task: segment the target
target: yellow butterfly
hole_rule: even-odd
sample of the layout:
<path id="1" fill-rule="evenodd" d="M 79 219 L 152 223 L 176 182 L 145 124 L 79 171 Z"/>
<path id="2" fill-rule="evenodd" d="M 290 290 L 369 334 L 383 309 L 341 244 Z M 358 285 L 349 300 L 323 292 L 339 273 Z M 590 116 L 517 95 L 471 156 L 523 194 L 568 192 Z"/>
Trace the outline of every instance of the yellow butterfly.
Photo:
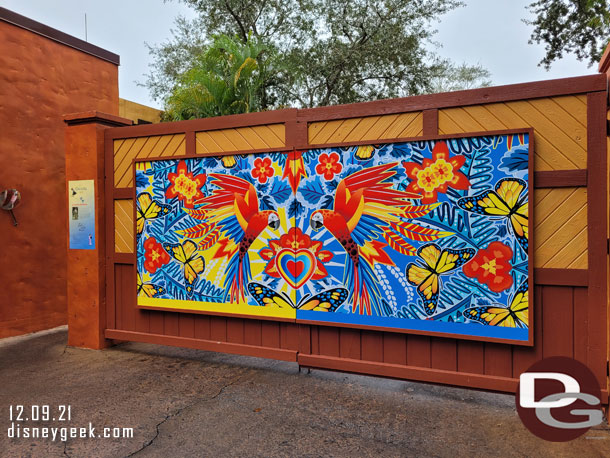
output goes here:
<path id="1" fill-rule="evenodd" d="M 463 312 L 464 317 L 471 320 L 494 326 L 517 328 L 528 328 L 529 322 L 528 280 L 525 280 L 516 291 L 512 299 L 509 307 L 500 306 L 500 304 L 488 306 L 469 308 Z"/>
<path id="2" fill-rule="evenodd" d="M 333 312 L 345 302 L 349 295 L 347 289 L 343 288 L 336 288 L 327 290 L 312 296 L 307 295 L 302 298 L 296 306 L 286 294 L 279 294 L 267 286 L 256 282 L 252 282 L 248 284 L 248 290 L 250 293 L 261 306 L 276 306 L 280 308 L 292 308 L 302 310 Z"/>
<path id="3" fill-rule="evenodd" d="M 471 197 L 465 197 L 461 198 L 457 201 L 457 205 L 464 210 L 474 213 L 494 217 L 507 218 L 507 225 L 513 232 L 518 242 L 526 253 L 528 252 L 528 212 L 527 185 L 525 181 L 517 178 L 505 178 L 498 181 L 495 186 L 495 190 L 489 189 L 481 193 Z"/>
<path id="4" fill-rule="evenodd" d="M 197 246 L 193 241 L 188 240 L 180 244 L 172 244 L 164 243 L 163 247 L 174 259 L 182 264 L 187 294 L 191 296 L 193 292 L 193 285 L 199 274 L 203 272 L 205 267 L 204 258 L 198 255 Z"/>
<path id="5" fill-rule="evenodd" d="M 151 298 L 153 298 L 163 294 L 165 292 L 164 288 L 150 283 L 144 283 L 142 277 L 138 272 L 137 279 L 137 296 L 145 296 Z"/>
<path id="6" fill-rule="evenodd" d="M 136 227 L 138 236 L 142 235 L 146 220 L 154 219 L 158 217 L 168 214 L 171 209 L 171 205 L 162 204 L 155 200 L 153 200 L 150 194 L 146 192 L 138 194 L 137 199 L 137 214 Z"/>
<path id="7" fill-rule="evenodd" d="M 435 243 L 430 243 L 420 247 L 416 253 L 420 258 L 420 264 L 411 263 L 406 266 L 406 274 L 408 282 L 417 287 L 417 291 L 424 303 L 424 309 L 427 315 L 433 315 L 437 307 L 441 282 L 440 275 L 448 273 L 458 268 L 467 262 L 471 260 L 475 253 L 475 249 L 440 249 Z"/>

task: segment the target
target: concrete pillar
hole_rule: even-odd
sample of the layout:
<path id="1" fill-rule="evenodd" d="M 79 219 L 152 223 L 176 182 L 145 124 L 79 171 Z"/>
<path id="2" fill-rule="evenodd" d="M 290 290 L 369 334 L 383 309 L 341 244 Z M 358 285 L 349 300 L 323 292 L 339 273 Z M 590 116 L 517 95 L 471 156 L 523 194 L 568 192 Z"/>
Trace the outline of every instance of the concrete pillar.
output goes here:
<path id="1" fill-rule="evenodd" d="M 68 345 L 96 349 L 100 349 L 110 345 L 110 341 L 104 338 L 106 310 L 105 284 L 106 236 L 105 212 L 106 202 L 104 181 L 105 173 L 104 146 L 104 130 L 111 127 L 131 125 L 132 121 L 113 115 L 93 111 L 63 116 L 67 125 L 65 132 L 66 164 L 66 184 L 67 214 L 63 216 L 68 219 L 66 239 L 67 261 Z M 81 182 L 79 188 L 75 189 L 74 180 L 92 180 L 94 197 L 90 202 L 86 193 L 88 182 Z M 87 214 L 91 209 L 91 202 L 94 202 L 94 215 L 91 226 L 87 226 Z M 71 248 L 70 229 L 78 237 L 73 237 Z M 79 238 L 84 234 L 85 243 Z"/>

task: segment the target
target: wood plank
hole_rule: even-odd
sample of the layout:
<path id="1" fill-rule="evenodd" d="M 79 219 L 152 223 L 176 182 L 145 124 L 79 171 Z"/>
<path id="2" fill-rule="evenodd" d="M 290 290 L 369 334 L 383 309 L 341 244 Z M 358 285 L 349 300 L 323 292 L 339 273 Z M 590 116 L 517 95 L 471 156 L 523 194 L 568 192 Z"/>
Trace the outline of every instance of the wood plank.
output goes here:
<path id="1" fill-rule="evenodd" d="M 469 341 L 457 341 L 457 370 L 461 372 L 479 374 L 485 373 L 485 361 L 484 357 L 483 344 L 479 342 Z"/>
<path id="2" fill-rule="evenodd" d="M 361 345 L 360 335 L 360 331 L 356 329 L 342 328 L 339 331 L 339 355 L 343 358 L 360 359 L 361 357 L 360 345 Z"/>
<path id="3" fill-rule="evenodd" d="M 379 117 L 376 123 L 369 127 L 366 133 L 362 138 L 362 140 L 378 140 L 383 138 L 383 134 L 390 126 L 397 117 L 398 115 L 392 114 L 394 115 L 387 115 Z"/>
<path id="4" fill-rule="evenodd" d="M 569 287 L 545 286 L 542 293 L 543 297 L 542 303 L 544 320 L 542 324 L 543 329 L 542 338 L 543 357 L 560 356 L 572 357 L 573 355 L 573 288 Z"/>
<path id="5" fill-rule="evenodd" d="M 454 339 L 442 338 L 431 338 L 431 368 L 440 369 L 450 371 L 457 371 L 457 344 Z"/>
<path id="6" fill-rule="evenodd" d="M 333 356 L 340 356 L 339 330 L 335 328 L 324 326 L 319 327 L 319 350 L 320 354 L 324 355 Z"/>
<path id="7" fill-rule="evenodd" d="M 271 124 L 256 126 L 255 129 L 260 132 L 259 135 L 264 138 L 267 138 L 267 142 L 269 147 L 280 147 L 285 146 L 286 130 L 285 124 L 281 123 Z M 283 120 L 284 122 L 287 118 Z"/>
<path id="8" fill-rule="evenodd" d="M 164 313 L 164 329 L 163 334 L 171 336 L 180 336 L 179 318 L 180 314 L 173 312 Z"/>
<path id="9" fill-rule="evenodd" d="M 181 155 L 186 155 L 186 144 L 185 140 L 186 140 L 184 135 L 174 135 L 167 146 L 160 156 L 163 157 L 171 157 Z M 148 157 L 153 157 L 152 154 L 145 156 Z"/>
<path id="10" fill-rule="evenodd" d="M 512 366 L 513 362 L 512 347 L 507 345 L 489 343 L 485 343 L 484 348 L 485 370 L 484 374 L 505 377 L 511 377 L 513 372 Z"/>
<path id="11" fill-rule="evenodd" d="M 340 143 L 346 141 L 347 137 L 360 122 L 360 118 L 354 118 L 350 119 L 341 121 L 339 126 L 332 135 L 332 142 Z M 309 142 L 312 144 L 316 144 L 318 143 L 315 137 Z M 312 125 L 322 124 L 326 125 L 328 123 L 313 123 Z"/>
<path id="12" fill-rule="evenodd" d="M 281 322 L 280 325 L 280 348 L 295 350 L 298 350 L 299 346 L 299 342 L 298 325 L 294 323 L 286 322 Z"/>
<path id="13" fill-rule="evenodd" d="M 398 137 L 406 137 L 404 138 L 413 137 L 417 137 L 423 135 L 423 114 L 419 113 L 410 124 L 405 127 L 402 131 Z"/>
<path id="14" fill-rule="evenodd" d="M 602 387 L 607 386 L 608 381 L 607 372 L 607 361 L 609 349 L 608 328 L 608 259 L 607 255 L 608 231 L 608 174 L 607 141 L 608 92 L 606 90 L 599 92 L 587 94 L 587 148 L 588 152 L 587 163 L 589 174 L 588 192 L 589 196 L 588 215 L 588 263 L 589 271 L 588 304 L 589 308 L 588 333 L 588 366 L 597 377 Z"/>
<path id="15" fill-rule="evenodd" d="M 226 318 L 226 330 L 227 342 L 244 344 L 244 320 L 237 318 Z"/>
<path id="16" fill-rule="evenodd" d="M 181 337 L 194 338 L 195 336 L 195 315 L 191 314 L 179 314 L 179 334 Z"/>
<path id="17" fill-rule="evenodd" d="M 150 327 L 150 333 L 155 334 L 163 334 L 164 330 L 164 312 L 156 311 L 149 311 L 150 315 L 149 317 Z"/>
<path id="18" fill-rule="evenodd" d="M 513 377 L 518 379 L 521 373 L 525 372 L 530 366 L 541 359 L 543 354 L 543 336 L 542 332 L 543 324 L 543 300 L 542 296 L 543 286 L 535 286 L 533 303 L 530 301 L 530 314 L 532 313 L 531 309 L 533 309 L 534 321 L 534 347 L 515 346 L 512 351 L 513 355 Z"/>
<path id="19" fill-rule="evenodd" d="M 535 268 L 534 271 L 535 284 L 538 285 L 573 286 L 588 286 L 588 271 L 585 269 L 557 269 Z"/>
<path id="20" fill-rule="evenodd" d="M 280 348 L 280 328 L 278 322 L 266 321 L 261 321 L 261 342 L 262 346 L 266 347 L 275 348 Z"/>
<path id="21" fill-rule="evenodd" d="M 568 266 L 583 253 L 587 251 L 587 228 L 584 228 L 570 240 L 561 248 L 547 261 L 545 261 L 542 267 L 547 268 L 562 268 Z"/>
<path id="22" fill-rule="evenodd" d="M 431 350 L 430 337 L 417 335 L 409 335 L 407 339 L 407 362 L 409 366 L 424 367 L 430 367 L 431 363 Z"/>
<path id="23" fill-rule="evenodd" d="M 222 151 L 222 148 L 218 145 L 213 137 L 207 132 L 196 132 L 197 150 L 197 154 L 217 153 Z"/>
<path id="24" fill-rule="evenodd" d="M 573 187 L 587 186 L 587 170 L 563 170 L 561 171 L 538 171 L 534 173 L 534 184 L 535 188 L 550 188 Z"/>
<path id="25" fill-rule="evenodd" d="M 407 365 L 407 335 L 394 333 L 383 333 L 383 362 L 393 364 L 398 364 Z"/>
<path id="26" fill-rule="evenodd" d="M 376 331 L 367 331 L 363 330 L 361 333 L 361 352 L 363 360 L 382 362 L 384 357 L 383 338 L 383 333 Z"/>
<path id="27" fill-rule="evenodd" d="M 414 129 L 419 129 L 423 122 L 418 122 L 422 115 L 419 111 L 413 113 L 400 113 L 397 117 L 387 128 L 380 137 L 387 139 L 393 138 L 406 137 L 404 133 L 406 131 Z M 414 125 L 414 127 L 410 126 Z"/>
<path id="28" fill-rule="evenodd" d="M 206 315 L 195 315 L 194 333 L 194 337 L 198 339 L 210 340 L 210 317 Z"/>
<path id="29" fill-rule="evenodd" d="M 160 334 L 151 334 L 125 331 L 114 329 L 105 329 L 105 338 L 119 340 L 151 343 L 156 344 L 198 349 L 202 350 L 235 354 L 293 362 L 297 361 L 297 352 L 292 350 L 288 350 L 276 348 L 260 347 L 209 340 L 194 339 L 177 336 L 171 336 Z"/>
<path id="30" fill-rule="evenodd" d="M 311 326 L 308 325 L 298 324 L 299 342 L 298 351 L 304 353 L 308 354 L 312 352 L 311 331 Z"/>
<path id="31" fill-rule="evenodd" d="M 321 144 L 330 143 L 334 142 L 333 136 L 336 131 L 340 128 L 343 123 L 344 122 L 341 120 L 326 122 L 320 125 L 320 129 L 311 131 L 316 136 L 310 137 L 310 144 Z"/>
<path id="32" fill-rule="evenodd" d="M 474 116 L 469 113 L 469 111 L 463 108 L 455 108 L 453 109 L 444 110 L 444 115 L 446 116 L 445 123 L 446 123 L 450 120 L 452 124 L 458 126 L 464 132 L 479 132 L 487 130 Z"/>
<path id="33" fill-rule="evenodd" d="M 370 117 L 362 118 L 359 123 L 346 138 L 346 141 L 363 141 L 371 139 L 368 135 L 370 128 L 376 124 L 380 117 L 381 116 L 372 116 Z"/>
<path id="34" fill-rule="evenodd" d="M 439 114 L 437 109 L 433 109 L 431 110 L 426 110 L 422 112 L 423 119 L 422 120 L 422 129 L 424 135 L 438 135 L 439 129 Z"/>
<path id="35" fill-rule="evenodd" d="M 584 364 L 587 365 L 588 327 L 588 322 L 589 318 L 588 313 L 589 307 L 588 305 L 587 288 L 574 288 L 573 293 L 573 350 L 573 357 Z"/>
<path id="36" fill-rule="evenodd" d="M 262 330 L 261 321 L 255 320 L 244 320 L 244 343 L 248 345 L 258 346 L 262 346 Z"/>
<path id="37" fill-rule="evenodd" d="M 210 339 L 215 341 L 222 342 L 227 342 L 227 325 L 226 323 L 227 319 L 223 317 L 211 316 L 210 319 Z"/>
<path id="38" fill-rule="evenodd" d="M 123 329 L 132 331 L 135 330 L 136 322 L 136 307 L 135 300 L 136 296 L 135 273 L 135 268 L 131 265 L 122 265 L 119 271 L 119 280 L 121 283 L 121 289 L 120 306 L 122 310 L 123 325 Z"/>

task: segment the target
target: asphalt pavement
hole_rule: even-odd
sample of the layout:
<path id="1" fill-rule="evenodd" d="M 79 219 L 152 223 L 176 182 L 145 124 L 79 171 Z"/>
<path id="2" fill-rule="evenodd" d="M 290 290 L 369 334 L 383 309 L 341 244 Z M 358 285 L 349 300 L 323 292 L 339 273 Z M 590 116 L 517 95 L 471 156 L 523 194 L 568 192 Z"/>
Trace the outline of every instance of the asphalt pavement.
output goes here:
<path id="1" fill-rule="evenodd" d="M 303 456 L 346 456 L 523 457 L 610 457 L 610 430 L 605 424 L 592 429 L 581 438 L 567 443 L 551 443 L 540 440 L 527 431 L 516 414 L 514 396 L 317 370 L 299 370 L 297 364 L 217 353 L 136 343 L 127 343 L 100 351 L 67 347 L 66 327 L 27 336 L 0 340 L 0 457 L 109 457 L 146 456 L 156 457 Z M 45 428 L 49 437 L 24 437 L 25 433 L 42 435 Z M 133 437 L 111 437 L 130 433 L 122 428 L 132 428 Z M 92 437 L 69 437 L 74 432 Z"/>

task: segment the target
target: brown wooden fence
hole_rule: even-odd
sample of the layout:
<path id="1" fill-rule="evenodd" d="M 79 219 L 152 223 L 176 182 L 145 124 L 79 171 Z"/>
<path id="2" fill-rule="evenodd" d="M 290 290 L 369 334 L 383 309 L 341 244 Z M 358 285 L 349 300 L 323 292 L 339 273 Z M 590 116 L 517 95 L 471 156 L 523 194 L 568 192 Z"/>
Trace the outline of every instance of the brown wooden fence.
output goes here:
<path id="1" fill-rule="evenodd" d="M 295 361 L 305 366 L 509 392 L 516 390 L 519 374 L 539 358 L 557 355 L 573 357 L 589 366 L 602 385 L 604 405 L 608 403 L 608 305 L 607 75 L 590 76 L 349 105 L 301 110 L 294 109 L 162 124 L 112 128 L 105 130 L 106 260 L 106 338 L 171 345 Z M 271 151 L 282 151 L 341 144 L 533 127 L 535 151 L 534 198 L 534 347 L 529 347 L 428 336 L 286 322 L 138 309 L 135 303 L 136 280 L 133 223 L 133 160 L 137 158 L 218 155 Z"/>

